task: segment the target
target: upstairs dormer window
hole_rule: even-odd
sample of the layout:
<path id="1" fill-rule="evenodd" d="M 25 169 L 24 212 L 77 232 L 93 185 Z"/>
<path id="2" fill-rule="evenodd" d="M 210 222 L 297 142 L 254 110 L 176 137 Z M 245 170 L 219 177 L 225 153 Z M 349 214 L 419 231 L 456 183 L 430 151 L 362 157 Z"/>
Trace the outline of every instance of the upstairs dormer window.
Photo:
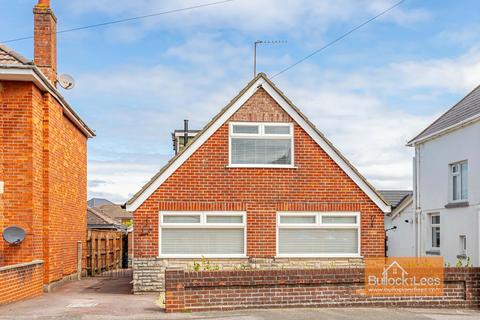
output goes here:
<path id="1" fill-rule="evenodd" d="M 241 123 L 230 123 L 229 136 L 230 140 L 229 155 L 229 166 L 234 167 L 293 167 L 293 127 L 291 123 L 255 123 L 243 122 Z"/>

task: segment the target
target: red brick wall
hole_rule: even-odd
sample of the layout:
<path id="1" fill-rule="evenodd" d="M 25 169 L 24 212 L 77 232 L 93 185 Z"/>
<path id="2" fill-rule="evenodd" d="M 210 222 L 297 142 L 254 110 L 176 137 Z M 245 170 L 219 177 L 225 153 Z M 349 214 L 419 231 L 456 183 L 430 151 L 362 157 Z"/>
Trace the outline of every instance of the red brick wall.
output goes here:
<path id="1" fill-rule="evenodd" d="M 247 210 L 247 254 L 251 257 L 275 257 L 275 215 L 278 210 L 334 211 L 361 211 L 361 254 L 367 257 L 384 256 L 384 230 L 383 214 L 379 209 L 299 125 L 294 124 L 295 156 L 295 169 L 269 168 L 227 168 L 228 162 L 228 122 L 223 125 L 172 175 L 134 212 L 135 226 L 135 258 L 158 256 L 158 210 L 226 210 L 221 208 L 229 210 Z M 228 121 L 241 121 L 292 122 L 291 118 L 280 107 L 264 90 L 260 88 Z"/>
<path id="2" fill-rule="evenodd" d="M 0 196 L 0 225 L 2 229 L 11 225 L 16 225 L 25 229 L 27 234 L 24 242 L 17 246 L 8 245 L 1 241 L 0 252 L 0 266 L 41 259 L 45 261 L 45 284 L 61 279 L 65 276 L 76 272 L 77 249 L 77 241 L 82 241 L 85 247 L 86 235 L 86 138 L 63 114 L 62 107 L 48 94 L 43 94 L 33 84 L 26 82 L 0 82 L 0 105 L 2 114 L 0 130 L 0 144 L 2 148 L 2 154 L 0 166 L 0 181 L 5 181 L 5 193 Z"/>
<path id="3" fill-rule="evenodd" d="M 86 244 L 87 155 L 87 139 L 63 113 L 62 108 L 51 96 L 47 95 L 44 99 L 44 123 L 46 130 L 44 154 L 46 161 L 44 169 L 44 201 L 48 208 L 44 213 L 44 223 L 50 227 L 45 230 L 44 244 L 45 276 L 45 282 L 49 283 L 58 280 L 77 271 L 77 241 L 82 241 L 84 249 Z"/>
<path id="4" fill-rule="evenodd" d="M 404 296 L 376 297 L 367 296 L 361 293 L 364 288 L 364 268 L 359 268 L 299 270 L 264 270 L 199 272 L 171 269 L 166 271 L 166 312 L 174 312 L 220 310 L 225 310 L 246 308 L 295 307 L 344 307 L 367 306 L 396 307 L 474 308 L 480 307 L 480 293 L 478 289 L 480 281 L 480 268 L 446 268 L 444 275 L 444 296 L 428 297 L 408 297 Z"/>
<path id="5" fill-rule="evenodd" d="M 9 267 L 0 267 L 0 305 L 29 298 L 36 296 L 41 295 L 43 291 L 43 266 L 41 262 L 34 262 L 32 263 L 27 263 L 23 265 L 16 265 Z"/>

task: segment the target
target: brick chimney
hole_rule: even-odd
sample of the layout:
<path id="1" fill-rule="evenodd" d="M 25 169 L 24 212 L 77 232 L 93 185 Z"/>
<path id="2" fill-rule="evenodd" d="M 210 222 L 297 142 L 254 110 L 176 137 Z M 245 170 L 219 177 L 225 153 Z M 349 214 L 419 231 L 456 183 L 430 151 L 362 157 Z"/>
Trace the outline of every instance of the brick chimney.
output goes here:
<path id="1" fill-rule="evenodd" d="M 39 0 L 37 5 L 35 5 L 33 9 L 34 17 L 34 62 L 55 87 L 56 85 L 57 73 L 57 56 L 56 27 L 57 21 L 50 6 L 50 0 Z"/>

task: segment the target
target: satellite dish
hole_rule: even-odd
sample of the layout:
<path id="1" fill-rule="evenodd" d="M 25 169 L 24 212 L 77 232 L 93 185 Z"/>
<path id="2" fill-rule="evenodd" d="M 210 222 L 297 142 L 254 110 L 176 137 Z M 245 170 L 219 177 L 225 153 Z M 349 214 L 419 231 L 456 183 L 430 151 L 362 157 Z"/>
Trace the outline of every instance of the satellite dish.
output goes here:
<path id="1" fill-rule="evenodd" d="M 10 244 L 17 245 L 21 243 L 24 240 L 25 236 L 25 230 L 19 227 L 14 226 L 10 226 L 10 227 L 5 228 L 3 232 L 3 238 L 6 242 Z"/>
<path id="2" fill-rule="evenodd" d="M 75 81 L 72 76 L 71 76 L 67 74 L 63 74 L 58 77 L 58 81 L 59 83 L 64 89 L 69 90 L 74 88 L 75 86 Z"/>

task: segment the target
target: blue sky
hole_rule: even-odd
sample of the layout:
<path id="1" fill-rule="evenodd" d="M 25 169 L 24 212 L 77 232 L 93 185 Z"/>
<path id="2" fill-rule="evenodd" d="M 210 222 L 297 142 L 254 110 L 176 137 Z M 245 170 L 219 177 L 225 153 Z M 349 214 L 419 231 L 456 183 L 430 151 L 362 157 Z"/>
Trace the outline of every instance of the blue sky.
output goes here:
<path id="1" fill-rule="evenodd" d="M 189 118 L 193 127 L 200 128 L 224 106 L 252 77 L 252 44 L 256 39 L 287 40 L 287 45 L 261 46 L 258 53 L 258 70 L 272 75 L 394 3 L 389 0 L 295 0 L 237 0 L 226 4 L 127 23 L 63 34 L 58 37 L 59 72 L 74 75 L 77 85 L 74 90 L 62 92 L 88 124 L 96 130 L 97 137 L 89 141 L 89 196 L 106 197 L 114 201 L 123 202 L 140 188 L 173 154 L 170 133 L 173 129 L 182 127 L 183 119 Z M 407 0 L 402 6 L 326 50 L 273 80 L 377 188 L 411 188 L 411 149 L 405 146 L 406 142 L 480 82 L 480 24 L 478 17 L 480 2 L 471 0 L 457 1 Z M 150 0 L 51 0 L 61 29 L 142 15 L 209 2 L 205 0 L 158 1 Z M 0 1 L 2 8 L 1 15 L 0 42 L 32 34 L 32 8 L 34 0 Z M 7 44 L 27 57 L 32 58 L 32 39 Z"/>

